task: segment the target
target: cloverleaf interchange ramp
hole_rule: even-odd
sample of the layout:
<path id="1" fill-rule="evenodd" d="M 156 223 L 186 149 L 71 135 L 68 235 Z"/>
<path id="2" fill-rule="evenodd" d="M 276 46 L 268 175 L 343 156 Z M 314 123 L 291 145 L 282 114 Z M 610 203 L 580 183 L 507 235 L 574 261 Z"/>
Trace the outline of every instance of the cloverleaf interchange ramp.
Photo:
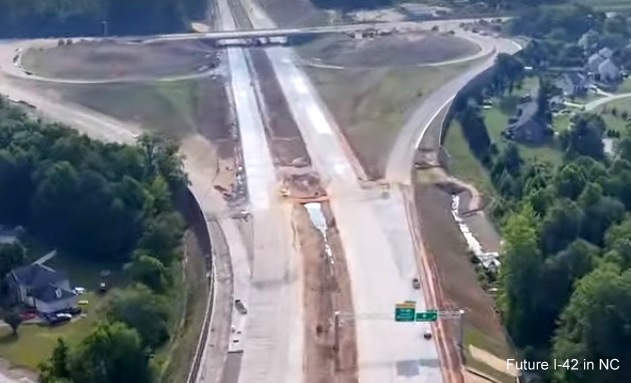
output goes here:
<path id="1" fill-rule="evenodd" d="M 239 382 L 301 382 L 302 338 L 299 289 L 296 271 L 301 266 L 291 263 L 300 258 L 292 250 L 287 212 L 272 202 L 276 195 L 276 178 L 263 128 L 257 99 L 252 89 L 252 79 L 242 48 L 228 48 L 231 71 L 231 88 L 239 120 L 239 128 L 255 235 L 254 244 L 255 258 L 251 263 L 246 260 L 244 245 L 230 219 L 219 220 L 226 235 L 234 265 L 234 297 L 239 296 L 248 306 L 252 320 L 243 321 L 239 316 L 233 317 L 233 324 L 243 331 L 243 361 Z M 391 313 L 395 303 L 405 300 L 415 300 L 419 311 L 427 309 L 423 293 L 413 289 L 410 282 L 418 273 L 414 247 L 408 224 L 404 194 L 396 187 L 390 189 L 386 198 L 372 190 L 363 189 L 358 180 L 358 166 L 333 120 L 304 73 L 295 64 L 293 53 L 289 48 L 272 48 L 267 51 L 293 116 L 297 123 L 315 167 L 326 182 L 331 204 L 340 232 L 351 275 L 355 310 L 359 317 L 363 315 Z M 443 382 L 438 354 L 434 343 L 422 341 L 422 333 L 429 325 L 398 324 L 390 320 L 357 320 L 359 359 L 359 377 L 361 382 Z M 136 126 L 124 124 L 89 110 L 59 104 L 2 81 L 0 91 L 31 103 L 50 116 L 95 136 L 116 141 L 131 141 L 141 130 Z M 194 155 L 187 159 L 187 171 L 191 174 L 192 188 L 207 214 L 213 214 L 223 203 L 213 192 L 200 160 Z M 254 4 L 245 3 L 255 26 L 275 27 Z M 219 1 L 223 29 L 234 28 L 227 1 Z M 209 352 L 205 356 L 198 382 L 213 381 Z M 4 71 L 7 61 L 3 56 L 1 64 Z"/>

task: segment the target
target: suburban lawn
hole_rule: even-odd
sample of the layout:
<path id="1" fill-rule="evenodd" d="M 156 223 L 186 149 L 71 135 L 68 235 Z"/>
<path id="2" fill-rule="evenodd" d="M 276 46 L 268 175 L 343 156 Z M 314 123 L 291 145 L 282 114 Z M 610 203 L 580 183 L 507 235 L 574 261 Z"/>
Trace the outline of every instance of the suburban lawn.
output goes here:
<path id="1" fill-rule="evenodd" d="M 601 115 L 605 122 L 608 128 L 623 133 L 628 132 L 627 121 L 620 116 L 625 112 L 631 116 L 631 96 L 630 98 L 614 100 L 596 109 L 595 112 Z M 616 110 L 615 117 L 612 112 L 612 111 L 615 107 Z"/>
<path id="2" fill-rule="evenodd" d="M 626 78 L 620 85 L 616 90 L 616 93 L 630 93 L 631 91 L 631 78 Z"/>
<path id="3" fill-rule="evenodd" d="M 443 144 L 449 155 L 449 171 L 455 177 L 472 184 L 484 194 L 490 195 L 494 194 L 488 172 L 473 155 L 463 133 L 462 128 L 458 121 L 452 120 L 449 126 Z M 509 143 L 500 135 L 507 125 L 510 114 L 503 111 L 498 107 L 494 107 L 483 111 L 487 128 L 491 141 L 495 143 L 500 150 Z M 521 156 L 525 159 L 536 159 L 540 161 L 546 161 L 555 164 L 560 162 L 563 155 L 554 142 L 543 146 L 531 146 L 517 143 Z M 556 115 L 553 121 L 553 128 L 557 133 L 568 128 L 570 119 L 569 115 Z"/>
<path id="4" fill-rule="evenodd" d="M 576 2 L 584 4 L 592 7 L 598 10 L 603 11 L 623 11 L 631 9 L 631 0 L 581 0 Z"/>
<path id="5" fill-rule="evenodd" d="M 472 184 L 482 193 L 486 195 L 491 195 L 494 193 L 489 174 L 480 162 L 475 157 L 471 151 L 462 131 L 462 128 L 459 122 L 454 120 L 449 126 L 443 145 L 449 155 L 449 173 L 461 180 Z"/>
<path id="6" fill-rule="evenodd" d="M 484 111 L 486 125 L 491 139 L 497 145 L 500 150 L 509 143 L 501 137 L 501 133 L 506 127 L 511 114 L 505 112 L 497 108 L 492 108 L 492 109 Z M 552 144 L 538 146 L 534 146 L 522 144 L 518 144 L 521 154 L 524 159 L 535 158 L 542 161 L 546 161 L 556 163 L 561 160 L 561 152 Z"/>
<path id="7" fill-rule="evenodd" d="M 120 285 L 125 282 L 121 272 L 121 265 L 93 263 L 61 253 L 44 264 L 54 269 L 66 272 L 70 280 L 71 286 L 80 286 L 87 289 L 87 293 L 77 298 L 90 302 L 82 307 L 83 313 L 71 322 L 51 327 L 47 325 L 33 324 L 23 324 L 18 331 L 18 337 L 14 337 L 8 327 L 0 327 L 0 357 L 8 360 L 16 366 L 36 369 L 39 364 L 47 360 L 55 346 L 58 338 L 63 338 L 71 344 L 76 344 L 88 335 L 99 319 L 99 309 L 106 299 L 97 292 L 101 281 L 100 272 L 106 269 L 112 272 L 105 280 L 110 287 Z"/>

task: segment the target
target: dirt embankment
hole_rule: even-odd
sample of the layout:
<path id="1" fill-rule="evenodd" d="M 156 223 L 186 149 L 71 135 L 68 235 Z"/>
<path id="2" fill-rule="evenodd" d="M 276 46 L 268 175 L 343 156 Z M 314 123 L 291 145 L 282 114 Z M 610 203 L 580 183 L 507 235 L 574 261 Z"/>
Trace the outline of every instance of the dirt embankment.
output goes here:
<path id="1" fill-rule="evenodd" d="M 252 48 L 248 50 L 251 66 L 256 76 L 257 91 L 261 105 L 264 124 L 272 155 L 279 175 L 282 180 L 281 185 L 281 191 L 284 196 L 292 197 L 299 201 L 305 201 L 311 199 L 322 200 L 326 194 L 318 174 L 312 167 L 306 146 L 283 93 L 271 63 L 265 53 L 263 49 Z"/>
<path id="2" fill-rule="evenodd" d="M 451 214 L 451 194 L 442 187 L 434 183 L 417 183 L 415 189 L 415 201 L 420 223 L 420 232 L 438 285 L 440 306 L 449 309 L 467 309 L 464 319 L 465 333 L 465 344 L 471 344 L 501 359 L 512 354 L 504 329 L 496 312 L 493 300 L 482 288 L 468 252 L 466 243 Z M 449 339 L 457 339 L 459 334 L 455 323 L 446 322 L 444 326 Z M 489 363 L 469 359 L 471 353 L 467 352 L 466 364 L 472 363 L 476 367 L 490 367 Z M 425 220 L 431 216 L 431 224 Z M 505 375 L 503 371 L 496 371 L 501 375 Z"/>
<path id="3" fill-rule="evenodd" d="M 248 50 L 251 60 L 262 94 L 267 133 L 271 143 L 271 148 L 277 166 L 293 166 L 298 167 L 307 166 L 311 164 L 306 147 L 285 98 L 270 61 L 262 49 L 253 48 Z"/>
<path id="4" fill-rule="evenodd" d="M 305 342 L 305 374 L 307 383 L 357 383 L 357 352 L 354 321 L 348 319 L 348 314 L 353 314 L 353 307 L 350 283 L 343 251 L 334 219 L 327 204 L 323 204 L 322 209 L 328 224 L 326 235 L 332 256 L 331 261 L 325 254 L 325 240 L 322 235 L 310 220 L 308 213 L 302 205 L 296 205 L 294 212 L 294 223 L 304 261 Z M 333 319 L 335 310 L 347 315 L 343 320 L 339 334 L 339 352 L 334 351 L 335 337 Z"/>
<path id="5" fill-rule="evenodd" d="M 210 45 L 199 40 L 190 41 L 143 43 L 121 42 L 111 40 L 97 41 L 76 41 L 72 44 L 56 46 L 52 45 L 29 49 L 22 55 L 22 66 L 33 73 L 47 77 L 71 79 L 114 79 L 124 77 L 156 77 L 173 76 L 196 73 L 214 68 L 219 64 L 218 50 L 213 49 Z"/>
<path id="6" fill-rule="evenodd" d="M 442 62 L 472 55 L 480 51 L 479 47 L 463 38 L 426 32 L 427 33 L 417 32 L 413 33 L 396 34 L 374 38 L 368 38 L 356 39 L 342 34 L 318 38 L 300 47 L 299 50 L 304 58 L 316 60 L 318 64 L 337 66 L 347 68 L 366 68 L 419 66 Z"/>

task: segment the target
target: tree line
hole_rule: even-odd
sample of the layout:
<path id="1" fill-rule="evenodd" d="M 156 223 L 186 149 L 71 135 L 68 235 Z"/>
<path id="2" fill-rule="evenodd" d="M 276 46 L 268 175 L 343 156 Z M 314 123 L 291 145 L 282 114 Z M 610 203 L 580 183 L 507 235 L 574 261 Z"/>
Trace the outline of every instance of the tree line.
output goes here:
<path id="1" fill-rule="evenodd" d="M 580 113 L 572 117 L 569 129 L 560 133 L 557 142 L 562 154 L 562 163 L 556 164 L 523 158 L 516 144 L 509 142 L 499 149 L 489 137 L 480 110 L 486 96 L 510 94 L 524 76 L 515 58 L 502 57 L 498 59 L 487 84 L 457 98 L 454 102 L 454 116 L 462 124 L 463 132 L 472 151 L 489 172 L 497 197 L 490 214 L 501 229 L 504 242 L 499 280 L 502 293 L 497 301 L 504 324 L 524 359 L 544 361 L 574 359 L 581 360 L 619 359 L 621 368 L 617 371 L 598 369 L 589 371 L 560 369 L 543 373 L 545 382 L 562 383 L 631 382 L 631 334 L 628 330 L 631 324 L 631 259 L 631 132 L 624 132 L 616 143 L 613 156 L 608 156 L 604 151 L 603 137 L 608 130 L 605 122 L 599 114 Z M 549 124 L 551 116 L 547 99 L 557 91 L 546 78 L 541 77 L 538 98 L 540 119 Z"/>
<path id="2" fill-rule="evenodd" d="M 490 175 L 498 197 L 491 214 L 501 227 L 504 241 L 500 278 L 502 289 L 499 304 L 504 322 L 514 342 L 522 351 L 522 356 L 530 360 L 573 359 L 595 360 L 616 358 L 625 363 L 631 348 L 624 334 L 631 322 L 631 309 L 628 305 L 630 268 L 631 230 L 631 137 L 621 138 L 615 159 L 608 159 L 604 154 L 602 140 L 605 125 L 599 115 L 583 114 L 574 119 L 571 129 L 561 138 L 565 161 L 557 166 L 535 160 L 523 160 L 516 144 L 509 144 L 490 159 Z M 631 369 L 624 368 L 615 372 L 602 370 L 586 372 L 578 372 L 564 369 L 543 377 L 548 381 L 557 383 L 622 382 L 631 380 Z"/>
<path id="3" fill-rule="evenodd" d="M 524 63 L 519 59 L 511 55 L 502 53 L 497 56 L 495 64 L 486 80 L 477 87 L 473 87 L 461 93 L 455 98 L 451 117 L 458 121 L 462 128 L 463 134 L 473 154 L 484 166 L 490 169 L 492 165 L 492 157 L 498 153 L 497 147 L 490 138 L 481 107 L 485 104 L 485 98 L 511 96 L 514 90 L 520 87 L 525 77 Z M 544 99 L 546 106 L 541 110 L 545 115 L 547 108 L 547 94 L 543 94 L 539 97 Z"/>
<path id="4" fill-rule="evenodd" d="M 615 51 L 614 60 L 621 64 L 631 64 L 631 50 L 628 46 L 628 42 L 631 37 L 630 26 L 625 15 L 616 15 L 612 17 L 606 17 L 605 13 L 581 4 L 575 4 L 571 6 L 560 8 L 533 8 L 524 12 L 509 23 L 509 30 L 512 34 L 528 36 L 533 39 L 525 48 L 521 54 L 527 64 L 536 68 L 544 68 L 549 66 L 562 67 L 583 67 L 588 57 L 602 48 L 607 47 Z"/>
<path id="5" fill-rule="evenodd" d="M 70 2 L 62 0 L 0 0 L 0 37 L 29 37 L 84 36 L 103 35 L 106 28 L 111 35 L 168 33 L 187 30 L 189 19 L 204 18 L 208 2 L 204 0 L 79 0 Z"/>
<path id="6" fill-rule="evenodd" d="M 622 368 L 616 372 L 599 369 L 592 371 L 576 371 L 564 369 L 549 372 L 545 381 L 557 383 L 624 382 L 631 380 L 631 369 L 628 364 L 631 347 L 628 331 L 631 325 L 631 283 L 631 215 L 631 138 L 623 137 L 617 147 L 616 156 L 610 159 L 604 154 L 602 140 L 605 124 L 599 115 L 583 114 L 576 117 L 569 131 L 561 135 L 564 162 L 556 166 L 535 160 L 523 160 L 516 145 L 510 144 L 493 159 L 491 178 L 500 199 L 492 209 L 493 216 L 501 226 L 504 240 L 500 277 L 502 292 L 499 302 L 503 320 L 514 342 L 522 351 L 522 356 L 530 360 L 572 359 L 597 361 L 601 359 L 618 358 Z"/>
<path id="7" fill-rule="evenodd" d="M 180 314 L 173 310 L 179 261 L 185 222 L 174 206 L 176 197 L 188 184 L 177 145 L 156 135 L 142 135 L 135 146 L 98 142 L 61 125 L 32 120 L 20 111 L 0 99 L 0 224 L 24 226 L 29 232 L 73 256 L 126 264 L 126 271 L 132 283 L 128 287 L 113 290 L 100 314 L 103 318 L 98 327 L 79 344 L 68 345 L 61 339 L 49 361 L 41 366 L 41 383 L 96 383 L 130 381 L 142 383 L 155 381 L 157 370 L 151 356 L 169 340 L 172 329 Z M 24 263 L 24 249 L 19 245 L 5 245 L 0 250 L 0 271 L 4 273 Z"/>

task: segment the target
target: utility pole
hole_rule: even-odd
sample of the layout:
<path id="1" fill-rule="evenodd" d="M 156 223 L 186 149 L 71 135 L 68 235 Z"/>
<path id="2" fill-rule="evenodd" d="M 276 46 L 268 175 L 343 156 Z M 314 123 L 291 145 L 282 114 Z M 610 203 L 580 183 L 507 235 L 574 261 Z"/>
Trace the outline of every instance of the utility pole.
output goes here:
<path id="1" fill-rule="evenodd" d="M 461 356 L 461 360 L 464 360 L 465 351 L 464 346 L 464 328 L 463 317 L 465 313 L 465 310 L 461 309 L 457 312 L 459 313 L 458 318 L 458 346 L 460 350 Z"/>
<path id="2" fill-rule="evenodd" d="M 334 353 L 335 371 L 339 370 L 339 361 L 340 339 L 340 312 L 335 310 L 334 315 L 334 342 L 333 349 Z"/>
<path id="3" fill-rule="evenodd" d="M 106 37 L 108 36 L 108 24 L 107 20 L 103 20 L 102 22 L 103 28 L 103 36 Z"/>

